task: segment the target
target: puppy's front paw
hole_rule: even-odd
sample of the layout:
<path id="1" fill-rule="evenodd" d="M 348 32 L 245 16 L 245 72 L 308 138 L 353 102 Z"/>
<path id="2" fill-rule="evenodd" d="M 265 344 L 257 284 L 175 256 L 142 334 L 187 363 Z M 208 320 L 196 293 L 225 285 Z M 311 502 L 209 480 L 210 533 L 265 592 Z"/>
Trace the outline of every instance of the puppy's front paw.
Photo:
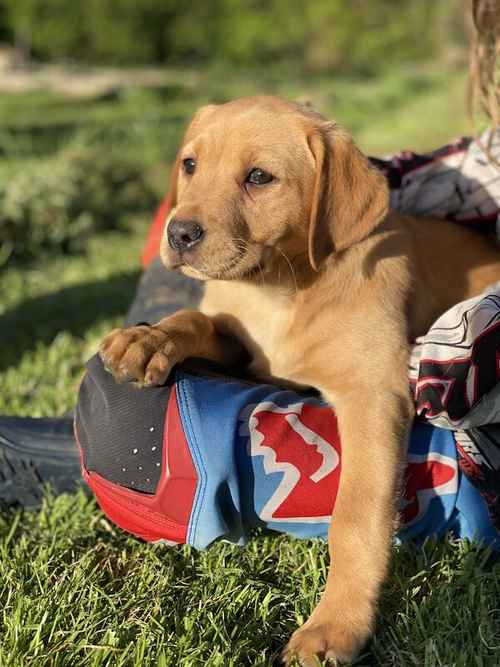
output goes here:
<path id="1" fill-rule="evenodd" d="M 158 386 L 164 384 L 173 366 L 183 360 L 179 343 L 165 331 L 153 326 L 140 325 L 134 327 L 113 330 L 103 341 L 99 349 L 99 354 L 105 366 L 114 376 L 119 381 L 132 381 L 144 386 Z"/>
<path id="2" fill-rule="evenodd" d="M 297 664 L 303 667 L 318 667 L 320 664 L 320 660 L 328 659 L 333 666 L 338 664 L 336 655 L 332 647 L 330 647 L 331 641 L 330 637 L 331 633 L 331 629 L 326 626 L 316 626 L 312 625 L 308 627 L 304 626 L 295 632 L 290 639 L 282 654 L 282 661 L 287 667 Z"/>
<path id="3" fill-rule="evenodd" d="M 349 627 L 350 623 L 338 622 L 311 618 L 308 622 L 294 632 L 282 654 L 282 661 L 287 667 L 296 664 L 306 667 L 318 667 L 321 660 L 327 660 L 329 665 L 340 665 L 353 659 L 362 647 L 371 631 L 367 625 L 364 629 Z"/>

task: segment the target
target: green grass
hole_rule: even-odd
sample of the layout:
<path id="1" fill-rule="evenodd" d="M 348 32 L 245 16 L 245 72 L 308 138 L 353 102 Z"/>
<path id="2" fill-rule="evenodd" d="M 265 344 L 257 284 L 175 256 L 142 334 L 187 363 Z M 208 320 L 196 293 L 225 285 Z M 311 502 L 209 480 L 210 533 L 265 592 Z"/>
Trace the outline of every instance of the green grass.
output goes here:
<path id="1" fill-rule="evenodd" d="M 79 494 L 47 500 L 41 512 L 0 513 L 0 667 L 49 666 L 265 666 L 273 664 L 289 634 L 312 611 L 324 583 L 327 555 L 325 544 L 259 536 L 244 548 L 219 543 L 206 552 L 140 544 L 109 524 L 91 501 Z M 197 86 L 179 84 L 164 91 L 131 90 L 116 100 L 95 99 L 82 103 L 44 92 L 1 97 L 0 109 L 0 150 L 4 150 L 0 179 L 29 162 L 45 157 L 74 139 L 92 141 L 138 155 L 150 170 L 160 192 L 184 122 L 200 103 L 261 91 L 306 98 L 350 128 L 365 150 L 378 155 L 405 147 L 426 149 L 468 130 L 463 105 L 463 75 L 458 71 L 401 70 L 377 80 L 297 78 L 271 68 L 268 72 L 240 74 L 216 71 L 199 74 Z M 130 300 L 139 271 L 138 257 L 148 221 L 132 221 L 130 234 L 110 233 L 92 239 L 84 255 L 47 257 L 32 263 L 0 268 L 0 413 L 40 416 L 60 414 L 72 406 L 84 360 L 91 355 L 103 334 L 120 322 Z M 471 545 L 449 542 L 397 548 L 391 577 L 385 586 L 376 636 L 356 664 L 390 666 L 494 667 L 500 664 L 500 564 L 489 561 L 487 552 Z"/>
<path id="2" fill-rule="evenodd" d="M 138 544 L 109 525 L 82 495 L 47 502 L 41 512 L 0 520 L 0 595 L 3 631 L 0 646 L 0 664 L 7 665 L 184 665 L 272 665 L 287 635 L 308 616 L 319 596 L 326 570 L 326 550 L 323 544 L 257 536 L 245 549 L 222 544 L 202 554 L 190 549 Z M 384 592 L 380 630 L 365 654 L 356 663 L 360 665 L 497 665 L 500 634 L 496 604 L 500 591 L 499 567 L 485 565 L 486 554 L 468 545 L 429 545 L 422 549 L 401 548 L 397 551 L 394 573 Z"/>
<path id="3" fill-rule="evenodd" d="M 70 666 L 181 666 L 204 665 L 230 667 L 273 665 L 286 638 L 311 612 L 320 594 L 328 563 L 324 544 L 285 538 L 257 537 L 245 548 L 220 544 L 201 554 L 187 547 L 172 548 L 141 544 L 124 536 L 97 512 L 94 505 L 81 494 L 47 501 L 41 512 L 0 519 L 0 663 L 3 667 L 31 665 Z M 356 665 L 478 667 L 498 665 L 500 630 L 497 602 L 500 594 L 500 566 L 486 563 L 487 554 L 467 544 L 427 544 L 424 548 L 408 547 L 397 549 L 393 574 L 384 591 L 378 633 Z"/>
<path id="4" fill-rule="evenodd" d="M 0 413 L 39 416 L 61 414 L 74 405 L 76 387 L 85 361 L 95 350 L 97 343 L 107 331 L 118 325 L 129 304 L 139 273 L 139 255 L 147 227 L 145 220 L 136 220 L 131 225 L 132 231 L 128 236 L 117 232 L 100 235 L 90 241 L 86 254 L 75 257 L 48 257 L 32 264 L 5 270 L 0 276 Z"/>

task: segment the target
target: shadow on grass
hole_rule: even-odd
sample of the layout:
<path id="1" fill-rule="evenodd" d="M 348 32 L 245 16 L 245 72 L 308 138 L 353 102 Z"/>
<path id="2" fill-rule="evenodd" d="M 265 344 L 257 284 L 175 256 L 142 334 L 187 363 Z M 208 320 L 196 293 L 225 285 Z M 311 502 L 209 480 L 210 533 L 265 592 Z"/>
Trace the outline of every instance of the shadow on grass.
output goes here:
<path id="1" fill-rule="evenodd" d="M 49 344 L 61 330 L 80 337 L 92 325 L 106 319 L 125 313 L 133 297 L 140 272 L 136 270 L 117 274 L 104 280 L 96 280 L 67 287 L 47 295 L 27 299 L 0 316 L 0 372 L 15 364 L 24 353 L 35 348 L 38 343 Z"/>

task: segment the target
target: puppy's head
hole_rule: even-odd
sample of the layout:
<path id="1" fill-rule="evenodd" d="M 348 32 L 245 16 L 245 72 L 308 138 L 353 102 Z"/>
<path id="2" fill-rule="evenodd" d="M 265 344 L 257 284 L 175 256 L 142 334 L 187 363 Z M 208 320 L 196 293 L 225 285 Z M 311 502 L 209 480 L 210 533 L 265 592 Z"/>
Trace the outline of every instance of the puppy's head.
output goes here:
<path id="1" fill-rule="evenodd" d="M 285 255 L 288 261 L 303 256 L 316 271 L 331 254 L 345 249 L 367 236 L 387 214 L 388 194 L 385 179 L 356 147 L 347 133 L 308 108 L 273 97 L 242 98 L 222 105 L 204 107 L 197 112 L 187 131 L 173 170 L 171 189 L 172 208 L 166 223 L 161 249 L 162 258 L 167 268 L 179 268 L 188 275 L 203 279 L 251 279 L 260 272 L 269 272 Z"/>

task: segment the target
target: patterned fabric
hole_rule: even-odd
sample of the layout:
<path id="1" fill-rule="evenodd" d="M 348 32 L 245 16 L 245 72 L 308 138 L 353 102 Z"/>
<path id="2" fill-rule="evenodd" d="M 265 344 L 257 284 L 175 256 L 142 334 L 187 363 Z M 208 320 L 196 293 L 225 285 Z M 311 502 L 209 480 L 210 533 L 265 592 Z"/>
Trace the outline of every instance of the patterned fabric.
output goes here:
<path id="1" fill-rule="evenodd" d="M 468 429 L 468 434 L 456 439 L 460 466 L 464 473 L 481 492 L 487 502 L 496 525 L 500 528 L 500 449 L 498 437 L 500 418 L 500 283 L 488 289 L 481 295 L 456 305 L 438 319 L 426 335 L 418 339 L 412 353 L 410 368 L 410 381 L 418 416 L 439 427 L 449 429 Z"/>
<path id="2" fill-rule="evenodd" d="M 95 356 L 88 364 L 79 399 L 75 427 L 82 453 L 83 474 L 104 512 L 123 529 L 150 542 L 187 543 L 202 550 L 220 538 L 241 544 L 248 540 L 256 528 L 264 528 L 302 538 L 326 538 L 330 524 L 335 528 L 335 503 L 342 472 L 342 449 L 335 412 L 320 399 L 267 385 L 257 385 L 210 373 L 204 368 L 196 370 L 179 369 L 168 386 L 142 390 L 152 400 L 136 402 L 133 388 L 115 382 Z M 489 516 L 486 502 L 459 466 L 459 450 L 469 450 L 473 436 L 468 432 L 443 429 L 416 422 L 410 439 L 404 491 L 401 503 L 401 527 L 397 539 L 419 541 L 430 535 L 441 536 L 447 534 L 477 540 L 500 550 L 500 535 Z M 126 430 L 121 427 L 124 411 L 135 428 Z M 102 413 L 102 419 L 95 420 L 96 409 Z M 158 470 L 154 480 L 150 470 Z"/>
<path id="3" fill-rule="evenodd" d="M 490 155 L 500 161 L 500 133 L 490 137 L 490 131 L 486 131 L 477 141 L 470 138 L 460 138 L 456 142 L 424 155 L 406 151 L 387 160 L 371 159 L 385 173 L 391 189 L 391 206 L 402 213 L 415 216 L 427 216 L 467 223 L 471 223 L 488 230 L 495 229 L 500 206 L 500 169 L 489 160 L 484 148 L 489 145 Z"/>
<path id="4" fill-rule="evenodd" d="M 490 287 L 481 295 L 463 302 L 451 308 L 434 323 L 426 335 L 418 338 L 412 352 L 410 367 L 410 379 L 418 414 L 435 425 L 445 428 L 465 428 L 500 422 L 500 402 L 497 398 L 500 376 L 500 283 Z"/>

